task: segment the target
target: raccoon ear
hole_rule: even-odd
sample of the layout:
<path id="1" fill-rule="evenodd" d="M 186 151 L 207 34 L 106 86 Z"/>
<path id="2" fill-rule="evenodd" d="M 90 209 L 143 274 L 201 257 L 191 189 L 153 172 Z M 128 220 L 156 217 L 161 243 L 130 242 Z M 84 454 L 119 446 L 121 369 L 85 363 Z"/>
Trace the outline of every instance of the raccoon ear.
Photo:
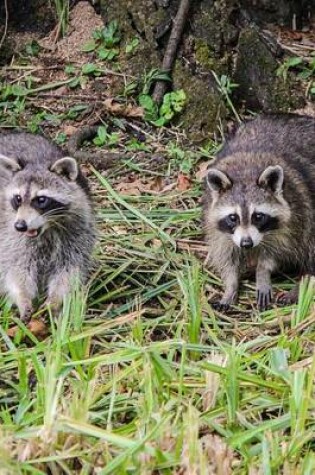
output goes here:
<path id="1" fill-rule="evenodd" d="M 281 193 L 283 188 L 284 175 L 283 168 L 278 165 L 274 166 L 268 166 L 261 174 L 258 179 L 258 185 L 263 188 L 270 189 L 275 193 Z"/>
<path id="2" fill-rule="evenodd" d="M 71 157 L 64 157 L 60 159 L 59 159 L 51 166 L 50 171 L 66 177 L 67 178 L 72 181 L 76 180 L 78 176 L 78 165 L 75 159 Z"/>
<path id="3" fill-rule="evenodd" d="M 232 187 L 233 184 L 230 178 L 224 173 L 215 168 L 211 168 L 208 170 L 208 174 L 206 180 L 209 187 L 211 191 L 217 192 L 224 191 Z"/>
<path id="4" fill-rule="evenodd" d="M 5 156 L 1 154 L 0 155 L 0 166 L 9 171 L 13 173 L 18 171 L 22 169 L 16 160 Z"/>

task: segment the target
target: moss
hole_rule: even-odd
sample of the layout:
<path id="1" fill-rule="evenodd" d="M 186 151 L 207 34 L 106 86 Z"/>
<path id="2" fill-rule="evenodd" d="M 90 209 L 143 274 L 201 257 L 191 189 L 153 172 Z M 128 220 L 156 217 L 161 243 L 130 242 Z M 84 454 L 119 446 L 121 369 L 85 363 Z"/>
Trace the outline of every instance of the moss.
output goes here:
<path id="1" fill-rule="evenodd" d="M 278 67 L 278 63 L 269 49 L 263 41 L 255 29 L 249 28 L 242 32 L 240 38 L 238 50 L 239 49 L 234 78 L 235 82 L 240 85 L 236 92 L 239 98 L 246 101 L 247 106 L 254 109 L 261 108 L 266 111 L 286 111 L 301 104 L 301 95 L 292 94 L 291 87 L 292 89 L 291 81 L 284 82 L 282 78 L 277 77 L 276 72 Z"/>
<path id="2" fill-rule="evenodd" d="M 195 56 L 197 61 L 204 69 L 211 70 L 215 69 L 215 66 L 216 62 L 214 57 L 214 53 L 210 49 L 206 42 L 201 39 L 196 39 L 195 44 Z"/>
<path id="3" fill-rule="evenodd" d="M 191 140 L 196 141 L 202 141 L 211 136 L 216 130 L 217 121 L 219 116 L 223 119 L 225 118 L 225 108 L 221 100 L 216 88 L 213 83 L 213 78 L 209 75 L 206 82 L 205 77 L 201 78 L 195 76 L 177 60 L 175 67 L 173 76 L 174 80 L 174 86 L 176 89 L 183 88 L 187 97 L 187 103 L 185 109 L 180 115 L 179 119 Z"/>

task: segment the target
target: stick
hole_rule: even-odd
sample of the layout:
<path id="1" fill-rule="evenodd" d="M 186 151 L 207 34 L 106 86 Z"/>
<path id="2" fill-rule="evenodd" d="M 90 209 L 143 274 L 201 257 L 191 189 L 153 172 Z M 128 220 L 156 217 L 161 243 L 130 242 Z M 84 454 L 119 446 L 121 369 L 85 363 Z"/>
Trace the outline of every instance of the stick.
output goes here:
<path id="1" fill-rule="evenodd" d="M 168 73 L 171 73 L 175 59 L 177 48 L 181 38 L 190 6 L 190 0 L 181 0 L 176 16 L 174 20 L 173 25 L 164 56 L 162 64 L 162 70 Z M 155 86 L 153 94 L 153 100 L 158 104 L 160 104 L 162 100 L 166 90 L 167 85 L 166 85 L 165 81 L 158 81 Z"/>
<path id="2" fill-rule="evenodd" d="M 0 41 L 0 50 L 3 44 L 7 33 L 8 23 L 9 14 L 8 11 L 8 5 L 7 0 L 4 0 L 5 12 L 5 22 L 4 31 Z"/>

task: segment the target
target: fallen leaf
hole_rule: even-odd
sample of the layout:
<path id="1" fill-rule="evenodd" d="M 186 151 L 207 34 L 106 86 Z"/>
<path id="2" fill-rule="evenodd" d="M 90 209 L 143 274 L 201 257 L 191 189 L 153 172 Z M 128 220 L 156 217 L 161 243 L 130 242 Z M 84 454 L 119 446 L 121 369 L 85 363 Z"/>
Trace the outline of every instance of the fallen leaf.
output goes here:
<path id="1" fill-rule="evenodd" d="M 191 188 L 191 181 L 189 177 L 188 176 L 181 173 L 178 175 L 177 182 L 177 189 L 180 191 L 186 191 Z"/>
<path id="2" fill-rule="evenodd" d="M 122 182 L 115 186 L 115 189 L 122 194 L 126 194 L 130 195 L 139 196 L 141 193 L 158 194 L 164 189 L 164 179 L 161 177 L 155 177 L 150 179 L 146 179 L 145 181 L 141 181 L 140 179 L 136 179 L 132 181 Z"/>
<path id="3" fill-rule="evenodd" d="M 204 161 L 199 164 L 198 170 L 195 174 L 196 179 L 200 182 L 203 181 L 203 180 L 207 174 L 208 167 L 211 162 L 213 162 L 213 160 L 208 160 L 210 161 Z"/>
<path id="4" fill-rule="evenodd" d="M 139 118 L 143 118 L 144 116 L 144 109 L 141 107 L 135 106 L 132 104 L 124 104 L 116 102 L 114 99 L 110 98 L 104 101 L 104 105 L 107 111 L 114 115 L 117 115 L 126 117 Z"/>
<path id="5" fill-rule="evenodd" d="M 48 329 L 44 322 L 41 320 L 35 319 L 29 321 L 26 326 L 28 329 L 34 336 L 42 338 L 46 337 L 48 333 Z M 18 325 L 11 327 L 7 332 L 8 336 L 12 338 L 16 335 L 19 329 Z"/>
<path id="6" fill-rule="evenodd" d="M 71 125 L 66 125 L 63 130 L 64 134 L 68 135 L 66 136 L 71 136 L 75 133 L 77 132 L 77 127 L 75 127 Z"/>
<path id="7" fill-rule="evenodd" d="M 163 190 L 164 184 L 164 178 L 160 176 L 153 178 L 150 181 L 148 190 L 159 192 Z"/>
<path id="8" fill-rule="evenodd" d="M 142 185 L 141 181 L 138 179 L 135 180 L 130 182 L 122 182 L 116 185 L 115 188 L 120 194 L 130 195 L 133 196 L 137 196 L 141 195 L 141 191 L 140 189 Z"/>

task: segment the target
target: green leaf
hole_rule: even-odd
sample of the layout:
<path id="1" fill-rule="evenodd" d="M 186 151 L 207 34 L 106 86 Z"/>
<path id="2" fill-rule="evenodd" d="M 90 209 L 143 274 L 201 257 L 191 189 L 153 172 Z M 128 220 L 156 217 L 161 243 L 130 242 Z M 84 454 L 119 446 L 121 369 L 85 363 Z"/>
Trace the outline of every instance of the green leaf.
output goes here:
<path id="1" fill-rule="evenodd" d="M 18 97 L 27 95 L 28 92 L 26 88 L 15 84 L 11 86 L 11 94 Z"/>
<path id="2" fill-rule="evenodd" d="M 83 74 L 87 75 L 95 73 L 98 69 L 96 65 L 92 63 L 87 63 L 82 66 L 82 74 Z"/>
<path id="3" fill-rule="evenodd" d="M 76 77 L 69 83 L 69 87 L 72 88 L 76 88 L 80 83 L 80 77 Z"/>
<path id="4" fill-rule="evenodd" d="M 91 52 L 96 50 L 97 46 L 96 42 L 92 39 L 93 40 L 90 40 L 82 46 L 81 51 L 86 52 Z"/>
<path id="5" fill-rule="evenodd" d="M 65 72 L 67 75 L 71 75 L 75 74 L 76 68 L 72 65 L 67 65 L 65 68 Z"/>

